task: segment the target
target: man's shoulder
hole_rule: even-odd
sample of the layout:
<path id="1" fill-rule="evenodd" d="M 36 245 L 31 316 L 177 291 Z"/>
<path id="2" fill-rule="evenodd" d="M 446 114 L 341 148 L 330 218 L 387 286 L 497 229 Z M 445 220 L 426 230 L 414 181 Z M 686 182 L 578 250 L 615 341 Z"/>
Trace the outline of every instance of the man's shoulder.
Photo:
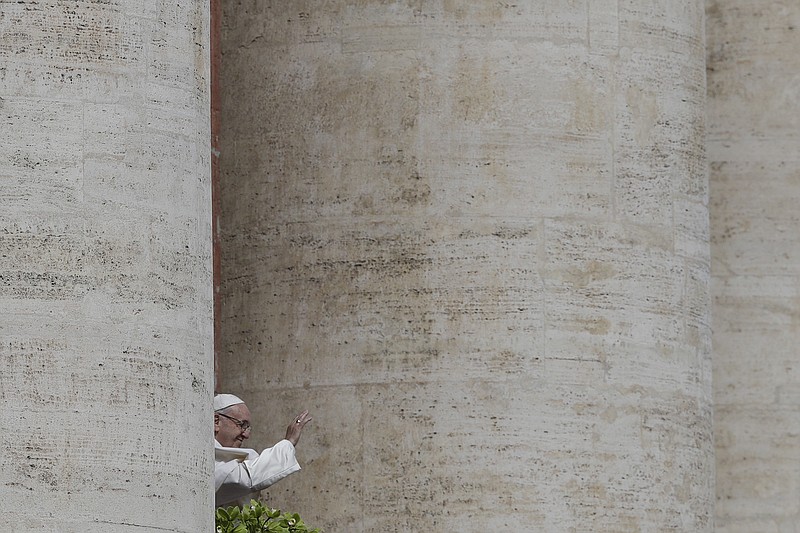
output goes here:
<path id="1" fill-rule="evenodd" d="M 260 455 L 255 450 L 247 448 L 242 448 L 222 447 L 215 439 L 215 461 L 220 462 L 236 461 L 240 462 L 248 459 L 252 459 Z"/>

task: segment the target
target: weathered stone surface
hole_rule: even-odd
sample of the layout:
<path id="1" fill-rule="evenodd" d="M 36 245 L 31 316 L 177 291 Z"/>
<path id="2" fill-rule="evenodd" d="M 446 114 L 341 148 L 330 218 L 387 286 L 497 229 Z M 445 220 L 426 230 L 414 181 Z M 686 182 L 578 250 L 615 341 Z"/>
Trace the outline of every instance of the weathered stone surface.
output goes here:
<path id="1" fill-rule="evenodd" d="M 800 166 L 800 94 L 797 87 L 797 73 L 800 68 L 800 4 L 758 0 L 712 1 L 707 2 L 709 113 L 708 155 L 710 163 L 714 337 L 714 376 L 718 530 L 724 532 L 793 532 L 800 522 L 800 326 Z"/>
<path id="2" fill-rule="evenodd" d="M 160 530 L 193 533 L 212 529 L 208 417 L 186 417 L 189 412 L 209 412 L 212 377 L 208 96 L 208 12 L 204 2 L 54 1 L 0 2 L 0 203 L 0 304 L 4 310 L 0 328 L 0 397 L 2 401 L 0 449 L 3 530 L 76 532 Z"/>
<path id="3" fill-rule="evenodd" d="M 262 425 L 251 440 L 257 448 L 278 439 L 297 408 L 309 407 L 316 416 L 299 447 L 304 470 L 269 490 L 270 504 L 300 510 L 308 521 L 331 531 L 460 530 L 589 531 L 712 531 L 713 521 L 707 190 L 703 143 L 705 83 L 702 2 L 418 2 L 279 2 L 250 0 L 226 4 L 223 21 L 222 170 L 222 386 L 245 397 Z"/>

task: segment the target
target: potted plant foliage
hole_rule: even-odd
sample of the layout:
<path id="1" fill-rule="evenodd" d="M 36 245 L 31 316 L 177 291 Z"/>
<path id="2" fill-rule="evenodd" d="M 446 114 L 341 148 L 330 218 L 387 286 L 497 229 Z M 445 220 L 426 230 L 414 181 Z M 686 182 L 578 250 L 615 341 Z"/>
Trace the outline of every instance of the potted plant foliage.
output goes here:
<path id="1" fill-rule="evenodd" d="M 255 500 L 251 500 L 250 504 L 242 507 L 238 506 L 221 507 L 216 509 L 216 533 L 321 533 L 317 528 L 308 528 L 297 513 L 284 513 L 280 510 L 266 507 L 261 503 Z"/>

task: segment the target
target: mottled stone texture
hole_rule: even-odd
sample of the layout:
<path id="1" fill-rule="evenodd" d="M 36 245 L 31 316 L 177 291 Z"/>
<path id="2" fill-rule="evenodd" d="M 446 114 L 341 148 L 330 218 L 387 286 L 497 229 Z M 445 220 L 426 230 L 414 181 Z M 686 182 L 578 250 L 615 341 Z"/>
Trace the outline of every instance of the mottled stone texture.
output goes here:
<path id="1" fill-rule="evenodd" d="M 245 1 L 224 3 L 222 94 L 222 388 L 245 396 L 259 425 L 251 441 L 257 448 L 276 441 L 296 410 L 308 406 L 316 417 L 301 440 L 299 456 L 305 470 L 269 490 L 270 504 L 302 511 L 307 520 L 330 531 L 711 531 L 713 527 L 713 461 L 710 364 L 708 218 L 704 144 L 704 9 L 699 0 L 554 0 L 541 2 L 403 1 Z"/>
<path id="2" fill-rule="evenodd" d="M 0 428 L 0 490 L 2 531 L 117 532 L 170 531 L 192 533 L 212 530 L 211 437 L 208 424 L 212 383 L 208 88 L 208 9 L 204 2 L 106 0 L 0 2 L 0 203 L 0 304 L 4 316 L 0 322 Z"/>
<path id="3" fill-rule="evenodd" d="M 708 153 L 711 168 L 712 286 L 714 318 L 714 376 L 718 531 L 729 533 L 795 533 L 800 527 L 800 288 L 800 92 L 797 85 L 800 67 L 800 4 L 794 1 L 732 0 L 707 2 L 708 41 L 709 121 Z"/>

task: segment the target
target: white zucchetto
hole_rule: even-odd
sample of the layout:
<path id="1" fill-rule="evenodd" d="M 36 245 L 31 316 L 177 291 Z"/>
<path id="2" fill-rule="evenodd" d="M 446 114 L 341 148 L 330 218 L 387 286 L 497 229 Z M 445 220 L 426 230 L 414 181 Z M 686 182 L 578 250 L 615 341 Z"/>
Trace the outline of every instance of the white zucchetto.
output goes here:
<path id="1" fill-rule="evenodd" d="M 213 402 L 213 408 L 215 412 L 226 408 L 235 405 L 244 403 L 244 401 L 234 395 L 230 394 L 219 394 L 214 397 Z"/>

